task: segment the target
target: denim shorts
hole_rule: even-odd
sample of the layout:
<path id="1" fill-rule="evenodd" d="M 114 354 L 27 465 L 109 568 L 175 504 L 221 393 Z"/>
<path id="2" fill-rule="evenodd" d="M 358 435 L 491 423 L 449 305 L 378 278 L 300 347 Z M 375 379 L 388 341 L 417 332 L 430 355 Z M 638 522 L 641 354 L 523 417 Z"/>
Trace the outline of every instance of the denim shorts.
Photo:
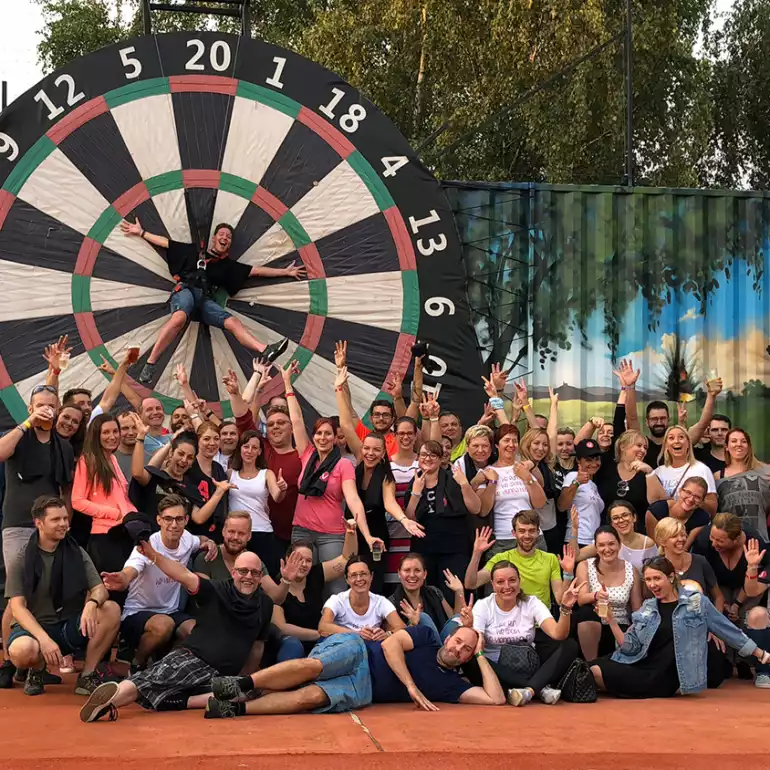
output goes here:
<path id="1" fill-rule="evenodd" d="M 197 288 L 184 287 L 178 291 L 173 292 L 171 296 L 170 305 L 172 312 L 183 311 L 189 319 L 200 321 L 206 325 L 218 328 L 224 328 L 225 321 L 232 315 L 210 298 L 203 298 L 202 304 L 198 304 L 202 296 L 202 291 Z"/>
<path id="2" fill-rule="evenodd" d="M 89 639 L 81 633 L 80 628 L 81 616 L 77 615 L 66 620 L 51 624 L 40 624 L 44 631 L 59 647 L 62 655 L 71 655 L 86 649 Z M 24 629 L 21 625 L 14 624 L 8 639 L 7 645 L 8 649 L 16 639 L 26 636 L 34 638 L 33 634 Z"/>
<path id="3" fill-rule="evenodd" d="M 319 709 L 314 713 L 329 713 L 344 712 L 369 705 L 372 701 L 372 687 L 366 645 L 358 634 L 334 634 L 315 646 L 308 657 L 322 661 L 323 671 L 314 684 L 322 689 L 329 699 L 329 705 Z"/>

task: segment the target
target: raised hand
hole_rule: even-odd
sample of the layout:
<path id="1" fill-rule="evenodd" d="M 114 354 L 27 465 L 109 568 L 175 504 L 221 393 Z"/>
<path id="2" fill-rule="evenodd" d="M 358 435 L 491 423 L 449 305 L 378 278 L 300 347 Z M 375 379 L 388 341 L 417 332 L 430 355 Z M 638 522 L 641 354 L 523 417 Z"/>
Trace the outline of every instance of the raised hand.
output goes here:
<path id="1" fill-rule="evenodd" d="M 48 363 L 50 368 L 55 370 L 61 368 L 60 361 L 62 354 L 71 353 L 73 347 L 67 347 L 68 339 L 68 335 L 63 335 L 54 343 L 47 346 L 44 350 L 43 357 Z"/>
<path id="2" fill-rule="evenodd" d="M 45 405 L 37 405 L 28 418 L 30 423 L 34 427 L 39 427 L 52 422 L 55 416 L 55 411 L 53 407 Z"/>
<path id="3" fill-rule="evenodd" d="M 604 426 L 605 422 L 604 418 L 597 416 L 591 417 L 591 422 L 595 430 L 600 430 Z"/>
<path id="4" fill-rule="evenodd" d="M 717 396 L 722 390 L 723 386 L 723 382 L 721 378 L 718 377 L 714 379 L 709 380 L 705 383 L 706 390 L 709 395 Z"/>
<path id="5" fill-rule="evenodd" d="M 587 581 L 584 581 L 578 584 L 577 580 L 574 580 L 562 596 L 561 605 L 567 609 L 571 609 L 577 601 L 580 590 L 587 585 Z"/>
<path id="6" fill-rule="evenodd" d="M 467 478 L 464 472 L 457 466 L 452 466 L 452 471 L 453 477 L 457 484 L 461 487 L 469 483 Z"/>
<path id="7" fill-rule="evenodd" d="M 582 485 L 587 483 L 592 479 L 591 475 L 587 471 L 583 471 L 579 470 L 576 478 L 577 482 Z"/>
<path id="8" fill-rule="evenodd" d="M 485 552 L 494 544 L 495 540 L 492 534 L 492 529 L 489 527 L 483 527 L 476 532 L 473 549 L 475 553 L 482 554 Z"/>
<path id="9" fill-rule="evenodd" d="M 558 392 L 557 394 L 549 384 L 549 396 L 550 402 L 552 406 L 558 405 L 559 397 Z"/>
<path id="10" fill-rule="evenodd" d="M 416 473 L 413 480 L 411 490 L 413 494 L 421 495 L 424 490 L 425 486 L 425 478 L 424 474 Z"/>
<path id="11" fill-rule="evenodd" d="M 338 369 L 334 384 L 335 389 L 343 387 L 348 381 L 349 376 L 347 366 L 344 366 Z"/>
<path id="12" fill-rule="evenodd" d="M 482 380 L 484 384 L 484 388 L 486 395 L 490 398 L 497 397 L 497 390 L 494 384 L 491 380 L 486 378 L 487 377 L 482 376 Z"/>
<path id="13" fill-rule="evenodd" d="M 453 573 L 448 568 L 443 571 L 446 586 L 454 593 L 464 593 L 464 587 L 462 582 L 457 575 Z"/>
<path id="14" fill-rule="evenodd" d="M 299 362 L 294 358 L 285 369 L 280 369 L 286 390 L 290 390 L 292 385 L 292 376 L 298 376 L 301 370 L 300 369 Z"/>
<path id="15" fill-rule="evenodd" d="M 577 539 L 579 528 L 579 513 L 578 508 L 574 505 L 572 505 L 570 511 L 570 517 L 571 531 L 574 538 Z"/>
<path id="16" fill-rule="evenodd" d="M 184 364 L 178 364 L 176 367 L 174 376 L 181 388 L 189 384 L 188 376 Z"/>
<path id="17" fill-rule="evenodd" d="M 565 544 L 563 551 L 563 555 L 561 557 L 557 557 L 563 572 L 563 574 L 570 575 L 574 574 L 576 555 L 573 547 L 569 544 Z"/>
<path id="18" fill-rule="evenodd" d="M 634 387 L 640 375 L 640 370 L 634 370 L 633 364 L 630 360 L 622 359 L 617 370 L 613 370 L 613 374 L 617 376 L 622 386 L 631 388 Z"/>
<path id="19" fill-rule="evenodd" d="M 104 355 L 101 355 L 102 362 L 97 368 L 109 376 L 113 376 L 117 373 L 115 369 Z"/>
<path id="20" fill-rule="evenodd" d="M 240 392 L 240 388 L 237 375 L 232 369 L 228 369 L 227 374 L 221 379 L 227 391 L 231 395 L 238 395 Z"/>
<path id="21" fill-rule="evenodd" d="M 347 340 L 335 342 L 335 349 L 334 358 L 335 366 L 339 369 L 346 366 L 347 344 Z"/>
<path id="22" fill-rule="evenodd" d="M 131 223 L 126 220 L 122 220 L 120 223 L 121 232 L 126 236 L 133 236 L 137 237 L 141 235 L 143 231 L 141 224 L 137 217 L 135 222 Z"/>
<path id="23" fill-rule="evenodd" d="M 678 405 L 678 425 L 683 426 L 687 426 L 688 415 L 686 402 L 679 402 Z"/>
<path id="24" fill-rule="evenodd" d="M 280 573 L 282 578 L 287 581 L 293 582 L 297 579 L 302 562 L 301 557 L 298 551 L 293 551 L 285 560 L 281 558 L 280 565 Z"/>
<path id="25" fill-rule="evenodd" d="M 460 624 L 465 627 L 469 628 L 473 628 L 473 617 L 472 610 L 474 602 L 474 598 L 472 594 L 470 600 L 460 611 Z"/>
<path id="26" fill-rule="evenodd" d="M 419 619 L 423 609 L 423 604 L 418 603 L 417 607 L 413 607 L 409 601 L 403 598 L 400 603 L 400 607 L 402 614 L 407 620 L 408 625 L 415 626 L 419 624 Z"/>
<path id="27" fill-rule="evenodd" d="M 128 413 L 130 419 L 132 420 L 137 431 L 137 440 L 141 441 L 145 439 L 147 434 L 147 426 L 143 422 L 137 413 L 133 412 Z"/>
<path id="28" fill-rule="evenodd" d="M 386 383 L 385 392 L 392 396 L 394 399 L 401 398 L 403 393 L 403 376 L 400 371 L 395 371 L 392 376 L 389 382 Z"/>
<path id="29" fill-rule="evenodd" d="M 510 373 L 510 369 L 506 370 L 502 370 L 502 365 L 493 363 L 490 370 L 490 380 L 497 392 L 504 390 L 506 384 Z"/>
<path id="30" fill-rule="evenodd" d="M 276 484 L 279 490 L 283 492 L 287 491 L 288 485 L 282 474 L 282 468 L 279 468 L 278 472 L 276 476 Z"/>
<path id="31" fill-rule="evenodd" d="M 748 567 L 757 569 L 765 557 L 766 553 L 764 549 L 760 551 L 759 546 L 759 541 L 756 539 L 749 539 L 747 543 L 744 546 L 744 553 Z"/>
<path id="32" fill-rule="evenodd" d="M 284 268 L 284 272 L 286 276 L 292 277 L 298 280 L 306 277 L 306 268 L 302 265 L 296 265 L 296 259 L 288 267 Z"/>
<path id="33" fill-rule="evenodd" d="M 496 414 L 495 410 L 494 410 L 487 401 L 484 406 L 484 413 L 480 419 L 478 420 L 477 424 L 490 426 L 496 419 Z"/>
<path id="34" fill-rule="evenodd" d="M 438 418 L 440 413 L 440 406 L 435 394 L 431 392 L 423 392 L 423 399 L 427 418 L 431 419 Z"/>

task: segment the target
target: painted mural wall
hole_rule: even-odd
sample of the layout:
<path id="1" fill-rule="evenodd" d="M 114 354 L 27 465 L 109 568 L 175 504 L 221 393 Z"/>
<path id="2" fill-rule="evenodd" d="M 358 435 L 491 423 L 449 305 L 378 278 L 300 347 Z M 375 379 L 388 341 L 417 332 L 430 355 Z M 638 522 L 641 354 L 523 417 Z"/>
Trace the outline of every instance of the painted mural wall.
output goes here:
<path id="1" fill-rule="evenodd" d="M 504 361 L 515 377 L 525 377 L 537 410 L 547 412 L 549 383 L 560 393 L 560 423 L 576 427 L 592 416 L 609 417 L 619 390 L 612 365 L 626 357 L 643 370 L 639 384 L 641 404 L 659 398 L 669 402 L 676 420 L 676 402 L 684 390 L 695 397 L 688 405 L 688 424 L 694 424 L 705 398 L 703 381 L 718 373 L 724 383 L 717 410 L 751 432 L 758 457 L 770 460 L 770 433 L 765 413 L 770 400 L 770 194 L 748 192 L 507 184 L 494 185 L 446 183 L 462 237 L 474 326 L 485 363 Z"/>

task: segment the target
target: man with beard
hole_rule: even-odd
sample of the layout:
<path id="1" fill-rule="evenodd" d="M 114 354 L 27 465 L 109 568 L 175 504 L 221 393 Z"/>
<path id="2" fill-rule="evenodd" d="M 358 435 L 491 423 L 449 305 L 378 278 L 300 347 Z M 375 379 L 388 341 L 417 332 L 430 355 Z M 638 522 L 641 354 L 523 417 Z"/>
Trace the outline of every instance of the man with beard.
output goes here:
<path id="1" fill-rule="evenodd" d="M 237 446 L 240 434 L 237 427 L 233 421 L 226 421 L 221 424 L 220 431 L 220 449 L 213 459 L 227 471 L 229 468 L 230 460 Z"/>
<path id="2" fill-rule="evenodd" d="M 559 558 L 535 547 L 540 531 L 540 517 L 536 511 L 525 510 L 518 513 L 513 520 L 513 535 L 517 543 L 516 548 L 493 555 L 480 571 L 479 566 L 482 556 L 494 544 L 491 527 L 484 527 L 477 533 L 472 556 L 465 575 L 464 584 L 467 589 L 472 590 L 490 582 L 492 569 L 498 561 L 507 561 L 515 565 L 519 572 L 522 590 L 528 595 L 536 596 L 546 607 L 550 607 L 553 599 L 557 604 L 561 602 L 563 594 L 574 578 L 575 552 L 569 544 L 565 545 L 563 557 Z"/>
<path id="3" fill-rule="evenodd" d="M 155 664 L 120 683 L 106 683 L 95 690 L 80 712 L 82 722 L 93 722 L 106 715 L 112 721 L 117 718 L 117 708 L 138 701 L 143 707 L 157 711 L 171 711 L 205 707 L 210 695 L 212 678 L 221 675 L 237 675 L 245 664 L 255 642 L 264 641 L 268 633 L 273 604 L 260 588 L 263 571 L 259 556 L 250 552 L 243 552 L 237 558 L 228 581 L 205 580 L 178 562 L 157 552 L 148 541 L 143 541 L 137 548 L 143 557 L 169 579 L 183 586 L 189 594 L 196 597 L 200 610 L 198 622 L 188 638 Z"/>
<path id="4" fill-rule="evenodd" d="M 704 446 L 695 448 L 694 453 L 696 460 L 703 462 L 715 474 L 723 472 L 726 466 L 725 457 L 725 444 L 727 435 L 732 426 L 730 417 L 720 414 L 714 414 L 711 419 L 708 430 L 709 442 L 704 442 Z"/>
<path id="5" fill-rule="evenodd" d="M 180 430 L 190 431 L 194 432 L 195 429 L 185 407 L 186 406 L 178 406 L 172 411 L 170 418 L 170 431 L 173 434 Z"/>
<path id="6" fill-rule="evenodd" d="M 432 628 L 419 625 L 396 631 L 383 641 L 366 641 L 355 633 L 334 634 L 316 645 L 307 658 L 285 661 L 245 677 L 228 676 L 215 678 L 212 683 L 213 695 L 207 703 L 205 718 L 221 718 L 247 715 L 292 714 L 312 711 L 316 713 L 336 713 L 350 711 L 374 703 L 411 701 L 425 711 L 438 711 L 433 701 L 479 705 L 505 705 L 505 695 L 494 671 L 481 652 L 483 639 L 470 625 L 473 617 L 466 611 L 461 624 L 442 644 Z M 482 686 L 472 686 L 458 671 L 474 658 L 478 665 Z M 257 697 L 243 703 L 247 697 Z"/>
<path id="7" fill-rule="evenodd" d="M 214 300 L 214 293 L 219 286 L 230 296 L 236 295 L 250 277 L 292 277 L 299 279 L 305 276 L 305 268 L 293 263 L 287 268 L 254 267 L 228 258 L 234 229 L 227 223 L 216 224 L 210 250 L 203 251 L 195 244 L 181 243 L 144 231 L 138 219 L 133 224 L 123 220 L 120 226 L 124 235 L 139 238 L 165 250 L 169 271 L 177 283 L 171 295 L 171 315 L 161 330 L 154 346 L 139 376 L 139 381 L 144 384 L 151 384 L 158 360 L 163 352 L 182 330 L 192 317 L 207 325 L 227 330 L 244 346 L 266 357 L 267 362 L 273 362 L 286 348 L 288 339 L 266 346 L 254 337 L 239 320 Z"/>
<path id="8" fill-rule="evenodd" d="M 124 410 L 119 412 L 116 418 L 120 429 L 120 443 L 114 455 L 128 483 L 130 483 L 132 476 L 132 458 L 138 434 L 134 416 L 136 413 L 131 410 Z"/>

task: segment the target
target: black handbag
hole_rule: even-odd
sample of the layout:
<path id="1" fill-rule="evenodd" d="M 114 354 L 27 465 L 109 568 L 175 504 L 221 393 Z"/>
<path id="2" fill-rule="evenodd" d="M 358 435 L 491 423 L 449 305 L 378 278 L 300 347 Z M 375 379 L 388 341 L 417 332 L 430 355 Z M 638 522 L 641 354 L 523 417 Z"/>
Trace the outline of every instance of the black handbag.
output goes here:
<path id="1" fill-rule="evenodd" d="M 567 702 L 578 703 L 592 703 L 597 701 L 598 693 L 595 681 L 587 663 L 581 659 L 576 659 L 572 663 L 557 687 L 562 692 L 561 699 Z"/>
<path id="2" fill-rule="evenodd" d="M 529 679 L 537 672 L 541 664 L 538 654 L 532 646 L 527 644 L 513 644 L 509 643 L 501 646 L 497 667 L 504 673 L 510 673 L 513 679 Z"/>

